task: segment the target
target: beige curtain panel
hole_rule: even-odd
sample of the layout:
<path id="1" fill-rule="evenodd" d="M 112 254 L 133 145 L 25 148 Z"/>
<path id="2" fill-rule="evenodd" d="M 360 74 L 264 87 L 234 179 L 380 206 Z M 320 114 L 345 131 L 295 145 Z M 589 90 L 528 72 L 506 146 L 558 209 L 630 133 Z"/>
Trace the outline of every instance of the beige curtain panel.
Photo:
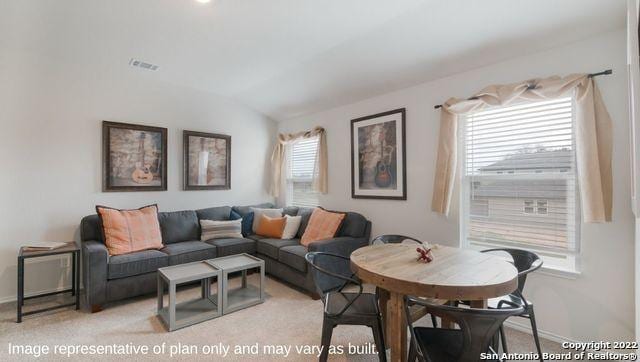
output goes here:
<path id="1" fill-rule="evenodd" d="M 468 100 L 452 98 L 446 101 L 441 108 L 441 115 L 438 150 L 432 204 L 432 210 L 445 215 L 449 212 L 457 165 L 457 142 L 458 116 L 474 112 L 493 106 L 505 106 L 530 101 L 540 101 L 569 95 L 575 91 L 576 116 L 576 150 L 577 168 L 583 217 L 584 222 L 611 222 L 612 204 L 612 122 L 604 104 L 600 93 L 593 79 L 587 74 L 574 74 L 564 77 L 554 76 L 542 79 L 534 79 L 507 85 L 492 85 L 485 88 Z"/>
<path id="2" fill-rule="evenodd" d="M 313 190 L 321 193 L 326 194 L 328 189 L 328 174 L 327 169 L 328 165 L 326 137 L 324 128 L 316 126 L 313 130 L 290 134 L 279 134 L 276 146 L 274 148 L 271 159 L 272 176 L 271 181 L 270 194 L 275 197 L 279 197 L 282 180 L 283 169 L 286 161 L 285 145 L 292 142 L 302 139 L 315 137 L 319 137 L 314 168 L 312 186 Z"/>

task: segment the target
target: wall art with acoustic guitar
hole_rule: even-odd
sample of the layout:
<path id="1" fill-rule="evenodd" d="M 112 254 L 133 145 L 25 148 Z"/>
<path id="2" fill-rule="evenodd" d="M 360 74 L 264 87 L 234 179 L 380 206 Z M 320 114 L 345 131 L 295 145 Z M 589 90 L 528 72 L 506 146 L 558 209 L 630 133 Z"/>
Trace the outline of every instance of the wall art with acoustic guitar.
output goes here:
<path id="1" fill-rule="evenodd" d="M 167 191 L 167 128 L 103 121 L 102 127 L 103 141 L 103 191 Z"/>
<path id="2" fill-rule="evenodd" d="M 406 200 L 407 194 L 406 180 L 405 109 L 403 108 L 351 120 L 352 198 L 388 199 L 397 200 Z"/>
<path id="3" fill-rule="evenodd" d="M 231 167 L 231 137 L 226 135 L 189 131 L 184 130 L 183 135 L 184 159 L 184 190 L 221 190 L 230 189 Z"/>

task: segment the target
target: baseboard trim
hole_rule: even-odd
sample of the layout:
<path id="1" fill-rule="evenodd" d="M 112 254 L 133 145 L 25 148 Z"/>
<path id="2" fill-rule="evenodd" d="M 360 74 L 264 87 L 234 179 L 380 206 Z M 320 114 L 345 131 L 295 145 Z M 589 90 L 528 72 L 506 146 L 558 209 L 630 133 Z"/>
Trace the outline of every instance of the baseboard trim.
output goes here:
<path id="1" fill-rule="evenodd" d="M 71 288 L 71 284 L 66 286 L 62 286 L 55 288 L 44 290 L 28 293 L 25 294 L 25 297 L 29 297 L 40 294 L 56 292 L 62 291 Z M 13 303 L 17 301 L 17 295 L 12 295 L 14 296 L 9 296 L 0 298 L 0 304 Z"/>
<path id="2" fill-rule="evenodd" d="M 576 340 L 563 336 L 550 332 L 542 330 L 538 328 L 538 333 L 539 337 L 558 343 L 562 344 L 564 342 L 571 342 L 575 343 L 580 341 Z M 530 325 L 521 323 L 518 323 L 511 320 L 504 321 L 504 325 L 511 328 L 527 334 L 533 335 Z"/>

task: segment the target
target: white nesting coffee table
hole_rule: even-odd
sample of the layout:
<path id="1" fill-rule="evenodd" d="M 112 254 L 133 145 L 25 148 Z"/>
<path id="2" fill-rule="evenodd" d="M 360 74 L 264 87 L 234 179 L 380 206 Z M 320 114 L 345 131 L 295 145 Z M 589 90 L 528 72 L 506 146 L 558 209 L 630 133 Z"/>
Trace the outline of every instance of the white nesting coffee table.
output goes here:
<path id="1" fill-rule="evenodd" d="M 235 255 L 228 256 L 207 260 L 207 263 L 216 268 L 221 270 L 222 274 L 217 285 L 222 285 L 222 314 L 226 314 L 264 302 L 265 269 L 263 260 L 248 254 L 244 253 Z M 260 283 L 259 287 L 247 283 L 247 270 L 256 268 L 259 268 L 260 276 Z M 242 282 L 239 288 L 229 289 L 229 274 L 239 271 L 242 271 Z"/>
<path id="2" fill-rule="evenodd" d="M 219 280 L 223 270 L 205 261 L 194 262 L 161 268 L 158 269 L 157 277 L 158 282 L 157 289 L 157 314 L 168 330 L 172 331 L 214 318 L 222 315 L 222 284 Z M 201 298 L 191 300 L 176 304 L 176 285 L 190 282 L 201 281 Z M 214 276 L 218 278 L 217 295 L 211 295 L 211 280 Z M 168 307 L 163 306 L 164 284 L 168 284 Z"/>

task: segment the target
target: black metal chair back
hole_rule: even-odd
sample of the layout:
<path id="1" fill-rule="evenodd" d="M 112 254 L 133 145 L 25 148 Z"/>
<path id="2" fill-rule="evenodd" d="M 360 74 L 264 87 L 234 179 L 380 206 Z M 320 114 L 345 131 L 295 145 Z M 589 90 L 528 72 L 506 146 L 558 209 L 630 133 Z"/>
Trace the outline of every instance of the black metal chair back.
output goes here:
<path id="1" fill-rule="evenodd" d="M 509 317 L 523 313 L 523 308 L 515 305 L 511 308 L 493 309 L 485 309 L 463 308 L 445 305 L 430 304 L 418 298 L 405 296 L 405 301 L 404 305 L 406 318 L 409 325 L 412 339 L 412 346 L 416 351 L 420 360 L 438 362 L 437 358 L 431 357 L 429 351 L 424 349 L 424 345 L 416 332 L 419 328 L 431 330 L 433 337 L 439 333 L 446 334 L 443 338 L 431 338 L 447 343 L 447 335 L 452 340 L 445 346 L 439 346 L 451 361 L 462 361 L 466 362 L 479 361 L 482 353 L 487 353 L 491 351 L 490 347 L 501 325 Z M 460 325 L 460 330 L 414 327 L 411 318 L 410 309 L 411 305 L 420 305 L 424 307 L 432 314 L 452 321 Z"/>
<path id="2" fill-rule="evenodd" d="M 507 253 L 512 257 L 514 265 L 518 271 L 518 285 L 517 292 L 521 295 L 525 285 L 526 279 L 528 274 L 540 268 L 543 264 L 542 259 L 536 254 L 530 251 L 520 249 L 508 248 L 494 248 L 492 249 L 482 250 L 483 253 L 490 252 L 503 252 Z"/>
<path id="3" fill-rule="evenodd" d="M 418 243 L 422 243 L 423 242 L 419 240 L 412 237 L 401 235 L 390 234 L 386 235 L 382 235 L 378 236 L 371 241 L 369 245 L 382 244 L 395 244 L 403 242 L 405 240 L 411 240 Z"/>
<path id="4" fill-rule="evenodd" d="M 325 303 L 325 295 L 330 292 L 340 292 L 349 285 L 355 285 L 357 288 L 357 296 L 350 298 L 350 302 L 345 305 L 340 312 L 330 315 L 332 317 L 338 317 L 344 313 L 356 300 L 363 292 L 363 288 L 362 283 L 353 273 L 345 274 L 343 268 L 339 267 L 336 268 L 336 262 L 342 262 L 350 259 L 341 255 L 324 252 L 310 252 L 305 255 L 306 262 L 313 268 L 312 272 L 318 293 L 322 296 L 323 303 Z M 327 278 L 321 278 L 322 275 L 328 276 L 332 282 L 327 282 Z M 354 292 L 349 293 L 354 295 Z"/>

